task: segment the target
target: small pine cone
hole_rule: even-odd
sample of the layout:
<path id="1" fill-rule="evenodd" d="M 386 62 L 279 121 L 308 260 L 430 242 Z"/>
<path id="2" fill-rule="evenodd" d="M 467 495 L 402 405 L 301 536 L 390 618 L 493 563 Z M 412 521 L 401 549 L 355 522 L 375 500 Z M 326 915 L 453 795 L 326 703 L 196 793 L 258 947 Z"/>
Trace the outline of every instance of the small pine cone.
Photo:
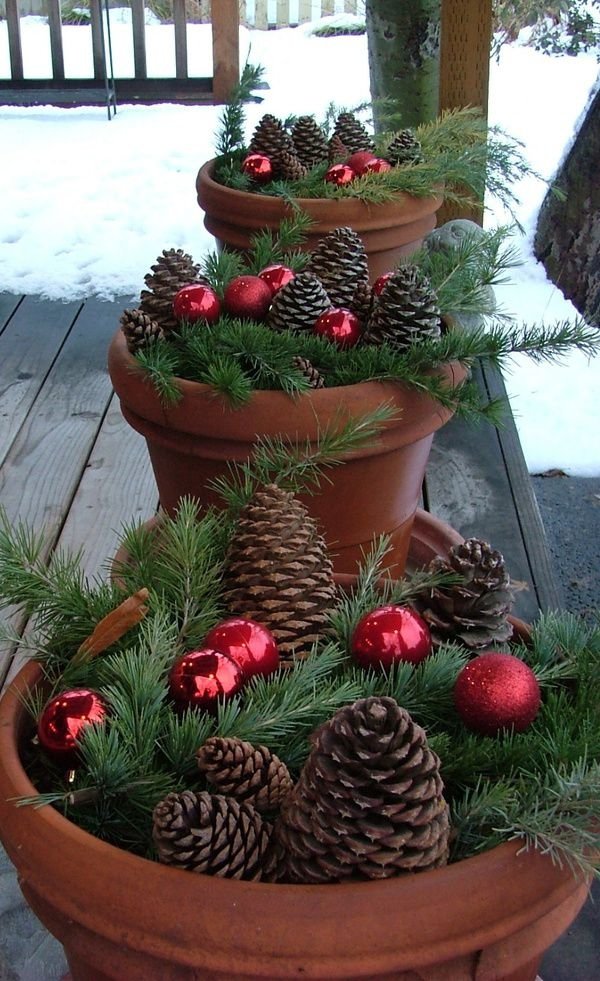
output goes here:
<path id="1" fill-rule="evenodd" d="M 128 350 L 133 354 L 157 340 L 163 340 L 165 336 L 163 329 L 149 316 L 139 309 L 129 309 L 124 311 L 120 319 L 121 328 L 125 336 Z"/>
<path id="2" fill-rule="evenodd" d="M 153 810 L 153 838 L 160 862 L 179 868 L 221 877 L 257 881 L 261 879 L 270 851 L 271 826 L 266 823 L 251 804 L 238 802 L 221 795 L 202 792 L 185 791 L 180 794 L 171 792 Z"/>
<path id="3" fill-rule="evenodd" d="M 386 284 L 374 303 L 372 312 L 365 336 L 365 342 L 378 345 L 386 342 L 400 350 L 406 350 L 414 343 L 427 339 L 437 339 L 441 333 L 441 323 L 437 297 L 428 279 L 417 266 L 409 263 L 398 267 Z"/>
<path id="4" fill-rule="evenodd" d="M 373 304 L 373 291 L 368 281 L 357 285 L 349 308 L 355 313 L 364 329 L 370 318 Z"/>
<path id="5" fill-rule="evenodd" d="M 294 278 L 279 290 L 275 295 L 267 315 L 266 323 L 272 329 L 278 331 L 290 331 L 294 333 L 312 330 L 318 317 L 332 306 L 331 300 L 320 281 L 315 275 L 306 271 L 296 273 Z"/>
<path id="6" fill-rule="evenodd" d="M 293 785 L 287 766 L 265 746 L 256 746 L 237 738 L 223 738 L 215 736 L 206 741 L 196 754 L 199 769 L 219 793 L 250 803 L 261 813 L 277 810 L 291 790 Z"/>
<path id="7" fill-rule="evenodd" d="M 271 159 L 275 173 L 284 180 L 292 181 L 301 179 L 306 176 L 307 168 L 302 164 L 295 151 L 291 151 L 283 150 L 272 156 Z"/>
<path id="8" fill-rule="evenodd" d="M 305 376 L 309 383 L 311 388 L 318 389 L 325 387 L 325 382 L 323 377 L 319 371 L 313 365 L 309 360 L 300 356 L 296 356 L 293 360 L 294 366 Z"/>
<path id="9" fill-rule="evenodd" d="M 350 154 L 362 150 L 374 150 L 375 145 L 373 140 L 363 123 L 351 112 L 344 112 L 339 115 L 335 124 L 333 135 L 338 137 L 345 146 Z"/>
<path id="10" fill-rule="evenodd" d="M 387 878 L 405 872 L 433 869 L 448 862 L 449 812 L 444 796 L 438 757 L 428 747 L 424 730 L 392 698 L 370 696 L 341 709 L 312 735 L 312 749 L 295 786 L 285 802 L 275 823 L 274 838 L 283 850 L 284 861 L 279 873 L 286 881 L 312 884 L 357 879 Z"/>
<path id="11" fill-rule="evenodd" d="M 368 283 L 368 265 L 366 252 L 362 241 L 358 234 L 350 227 L 337 227 L 323 237 L 312 252 L 306 270 L 318 276 L 334 306 L 350 308 L 358 285 Z"/>
<path id="12" fill-rule="evenodd" d="M 512 634 L 512 627 L 508 620 L 514 597 L 502 554 L 485 541 L 473 538 L 451 548 L 447 560 L 437 556 L 429 565 L 429 571 L 454 573 L 462 576 L 462 581 L 454 585 L 434 588 L 416 602 L 417 607 L 430 627 L 435 642 L 459 640 L 471 649 L 478 650 L 508 641 Z"/>
<path id="13" fill-rule="evenodd" d="M 291 134 L 296 153 L 302 165 L 309 169 L 317 164 L 327 161 L 329 148 L 324 133 L 312 116 L 299 116 L 292 129 Z"/>
<path id="14" fill-rule="evenodd" d="M 279 176 L 277 164 L 277 159 L 282 152 L 294 153 L 294 147 L 291 137 L 284 128 L 280 120 L 271 114 L 265 114 L 259 121 L 254 131 L 249 148 L 250 152 L 264 154 L 270 158 L 274 168 L 275 175 Z"/>
<path id="15" fill-rule="evenodd" d="M 350 153 L 347 146 L 342 141 L 338 135 L 333 134 L 328 143 L 328 161 L 330 165 L 337 163 L 342 162 L 349 157 Z"/>
<path id="16" fill-rule="evenodd" d="M 241 512 L 226 564 L 223 599 L 230 612 L 257 621 L 270 629 L 275 636 L 282 661 L 289 664 L 289 657 L 307 656 L 316 641 L 329 632 L 330 615 L 336 601 L 336 589 L 333 578 L 332 563 L 315 522 L 301 502 L 290 493 L 271 483 L 259 490 Z"/>
<path id="17" fill-rule="evenodd" d="M 390 142 L 385 154 L 386 159 L 395 166 L 422 162 L 424 158 L 423 155 L 421 145 L 411 129 L 404 129 L 397 133 Z"/>
<path id="18" fill-rule="evenodd" d="M 181 249 L 169 249 L 163 251 L 145 278 L 145 283 L 148 289 L 141 292 L 140 308 L 160 325 L 166 331 L 177 329 L 177 322 L 173 313 L 173 300 L 177 292 L 186 285 L 198 282 L 207 282 L 200 276 L 199 267 L 190 256 Z"/>

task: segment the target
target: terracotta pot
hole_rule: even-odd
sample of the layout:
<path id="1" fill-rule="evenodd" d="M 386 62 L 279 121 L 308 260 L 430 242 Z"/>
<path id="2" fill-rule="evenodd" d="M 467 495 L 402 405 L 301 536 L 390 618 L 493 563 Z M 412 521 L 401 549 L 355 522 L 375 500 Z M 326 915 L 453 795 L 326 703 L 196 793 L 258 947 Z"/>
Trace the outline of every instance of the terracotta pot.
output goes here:
<path id="1" fill-rule="evenodd" d="M 393 200 L 377 205 L 346 197 L 335 200 L 327 198 L 297 199 L 297 205 L 313 219 L 314 225 L 309 229 L 303 249 L 312 250 L 323 236 L 337 227 L 349 226 L 361 236 L 368 258 L 371 281 L 394 268 L 401 257 L 415 252 L 421 245 L 424 238 L 436 226 L 436 213 L 443 203 L 443 198 L 440 194 L 418 197 L 399 192 Z M 293 210 L 279 197 L 236 190 L 217 183 L 213 178 L 215 160 L 210 160 L 202 166 L 197 176 L 196 185 L 198 202 L 204 213 L 204 225 L 221 246 L 225 245 L 234 250 L 248 250 L 252 236 L 258 231 L 267 228 L 277 231 L 283 218 L 290 218 Z"/>
<path id="2" fill-rule="evenodd" d="M 164 406 L 149 380 L 127 349 L 124 335 L 118 330 L 110 345 L 107 366 L 126 421 L 146 439 L 163 509 L 173 514 L 181 497 L 191 495 L 206 505 L 220 505 L 219 498 L 208 489 L 211 479 L 228 474 L 228 463 L 248 460 L 258 434 L 315 443 L 324 430 L 362 416 L 387 402 L 395 408 L 395 419 L 386 423 L 376 441 L 345 458 L 344 465 L 329 469 L 318 493 L 307 497 L 304 501 L 321 526 L 337 572 L 354 573 L 365 549 L 370 547 L 374 536 L 389 534 L 392 542 L 391 562 L 396 575 L 403 572 L 414 517 L 434 433 L 451 417 L 451 412 L 419 391 L 396 383 L 370 382 L 344 387 L 315 390 L 294 399 L 282 391 L 257 391 L 241 409 L 233 409 L 208 386 L 184 380 L 178 382 L 182 397 L 176 405 Z M 456 363 L 443 367 L 441 374 L 451 388 L 463 381 L 466 371 Z"/>

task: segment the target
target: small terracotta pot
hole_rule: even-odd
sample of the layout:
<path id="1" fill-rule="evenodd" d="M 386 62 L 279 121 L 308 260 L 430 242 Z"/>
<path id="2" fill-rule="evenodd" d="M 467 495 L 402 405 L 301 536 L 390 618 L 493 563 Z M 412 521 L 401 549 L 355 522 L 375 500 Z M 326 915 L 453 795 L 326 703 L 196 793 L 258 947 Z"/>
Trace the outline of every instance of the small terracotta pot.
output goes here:
<path id="1" fill-rule="evenodd" d="M 436 226 L 436 213 L 443 203 L 443 197 L 438 194 L 418 198 L 400 191 L 394 199 L 383 204 L 369 204 L 355 198 L 318 198 L 296 199 L 297 206 L 310 216 L 314 223 L 308 231 L 303 250 L 313 250 L 322 237 L 337 227 L 348 226 L 360 235 L 367 253 L 371 282 L 384 273 L 393 269 L 401 257 L 415 252 L 422 244 L 424 237 Z M 291 217 L 293 211 L 282 198 L 236 190 L 217 183 L 213 178 L 215 160 L 210 160 L 202 166 L 197 176 L 196 185 L 198 202 L 204 213 L 204 225 L 221 246 L 225 245 L 234 250 L 248 250 L 252 235 L 266 227 L 276 234 L 282 219 Z"/>
<path id="2" fill-rule="evenodd" d="M 391 536 L 390 568 L 399 576 L 404 570 L 414 516 L 434 434 L 453 414 L 417 389 L 391 382 L 367 382 L 345 387 L 318 389 L 294 398 L 281 391 L 256 391 L 242 408 L 233 409 L 207 385 L 178 379 L 182 398 L 176 405 L 164 406 L 148 378 L 128 350 L 123 333 L 118 330 L 110 344 L 108 358 L 110 376 L 126 421 L 145 437 L 163 509 L 173 515 L 182 496 L 194 496 L 201 504 L 221 506 L 220 499 L 208 488 L 211 480 L 229 473 L 228 464 L 249 459 L 257 436 L 282 437 L 293 442 L 316 444 L 324 430 L 363 416 L 388 402 L 395 410 L 395 418 L 387 422 L 376 440 L 344 459 L 344 465 L 328 469 L 318 492 L 303 500 L 319 523 L 331 553 L 336 572 L 353 573 L 376 535 Z M 454 362 L 439 371 L 450 388 L 463 382 L 466 370 Z"/>

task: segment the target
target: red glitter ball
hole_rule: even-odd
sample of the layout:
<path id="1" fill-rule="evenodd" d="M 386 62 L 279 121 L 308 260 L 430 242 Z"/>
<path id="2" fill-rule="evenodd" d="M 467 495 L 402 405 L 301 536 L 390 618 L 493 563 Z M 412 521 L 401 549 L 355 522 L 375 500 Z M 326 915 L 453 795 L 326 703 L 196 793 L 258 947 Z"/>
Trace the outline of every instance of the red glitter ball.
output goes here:
<path id="1" fill-rule="evenodd" d="M 176 319 L 194 323 L 201 321 L 213 323 L 219 318 L 221 311 L 221 304 L 214 290 L 206 285 L 197 283 L 182 287 L 176 294 L 173 301 L 173 312 Z"/>
<path id="2" fill-rule="evenodd" d="M 367 162 L 362 170 L 362 174 L 379 173 L 383 173 L 391 170 L 392 166 L 388 161 L 381 158 L 374 157 L 372 160 Z"/>
<path id="3" fill-rule="evenodd" d="M 368 150 L 362 150 L 354 153 L 346 160 L 347 165 L 351 167 L 357 175 L 362 175 L 365 171 L 366 165 L 376 159 L 375 154 Z"/>
<path id="4" fill-rule="evenodd" d="M 490 652 L 476 657 L 461 670 L 455 683 L 454 692 L 455 706 L 466 727 L 482 735 L 496 735 L 501 729 L 513 729 L 518 732 L 525 730 L 535 719 L 541 703 L 540 687 L 530 667 L 518 658 L 508 653 Z"/>
<path id="5" fill-rule="evenodd" d="M 339 163 L 329 167 L 324 176 L 325 181 L 340 187 L 347 185 L 357 178 L 357 173 L 347 164 Z"/>
<path id="6" fill-rule="evenodd" d="M 261 184 L 269 182 L 273 176 L 273 168 L 271 160 L 267 155 L 256 153 L 251 153 L 242 161 L 242 171 L 253 180 Z"/>
<path id="7" fill-rule="evenodd" d="M 379 295 L 389 280 L 393 275 L 392 271 L 383 274 L 377 278 L 373 284 L 372 290 L 375 295 Z"/>
<path id="8" fill-rule="evenodd" d="M 276 641 L 270 630 L 255 621 L 241 617 L 232 617 L 216 625 L 205 638 L 206 645 L 227 655 L 240 667 L 246 677 L 258 674 L 269 675 L 279 667 L 280 660 Z"/>
<path id="9" fill-rule="evenodd" d="M 283 265 L 274 264 L 267 267 L 258 274 L 260 279 L 269 286 L 272 295 L 275 295 L 279 290 L 293 279 L 295 275 L 291 269 Z"/>
<path id="10" fill-rule="evenodd" d="M 362 332 L 360 322 L 352 312 L 344 308 L 332 308 L 321 315 L 315 323 L 313 330 L 317 335 L 325 337 L 342 348 L 353 347 L 359 340 Z"/>
<path id="11" fill-rule="evenodd" d="M 178 708 L 184 709 L 188 707 L 215 710 L 219 702 L 230 697 L 239 691 L 242 686 L 244 678 L 241 668 L 227 655 L 211 648 L 206 648 L 187 653 L 178 658 L 172 666 L 169 676 L 169 690 L 171 697 Z"/>
<path id="12" fill-rule="evenodd" d="M 432 645 L 429 627 L 420 615 L 410 608 L 394 604 L 390 604 L 376 609 L 364 615 L 356 626 L 351 639 L 351 652 L 356 661 L 364 668 L 387 669 L 399 662 L 419 663 L 432 653 Z"/>
<path id="13" fill-rule="evenodd" d="M 260 320 L 265 316 L 271 304 L 272 296 L 270 287 L 259 276 L 243 275 L 235 278 L 229 283 L 224 292 L 223 300 L 226 311 L 234 316 Z"/>
<path id="14" fill-rule="evenodd" d="M 76 758 L 78 739 L 90 725 L 104 723 L 107 716 L 107 705 L 103 698 L 95 692 L 88 689 L 74 689 L 65 691 L 49 700 L 43 710 L 38 723 L 37 733 L 40 744 L 47 754 L 66 763 Z"/>

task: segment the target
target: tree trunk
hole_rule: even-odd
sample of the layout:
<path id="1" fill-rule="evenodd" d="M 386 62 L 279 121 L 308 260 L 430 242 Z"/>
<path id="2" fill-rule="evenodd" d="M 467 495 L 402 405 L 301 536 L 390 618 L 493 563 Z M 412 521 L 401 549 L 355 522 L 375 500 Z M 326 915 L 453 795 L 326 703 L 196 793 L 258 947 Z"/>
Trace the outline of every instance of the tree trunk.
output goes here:
<path id="1" fill-rule="evenodd" d="M 411 127 L 435 118 L 438 113 L 439 87 L 440 17 L 440 0 L 366 0 L 366 22 L 368 41 L 371 95 L 374 102 L 374 119 L 376 131 L 385 129 L 384 108 L 377 106 L 376 100 L 391 97 L 397 101 L 402 116 L 400 126 Z"/>
<path id="2" fill-rule="evenodd" d="M 539 214 L 533 252 L 543 264 L 549 277 L 590 323 L 600 324 L 600 183 L 598 179 L 598 161 L 600 157 L 600 88 L 598 88 L 574 142 L 555 178 L 555 182 L 566 194 L 565 200 L 560 200 L 550 191 L 546 196 Z"/>

